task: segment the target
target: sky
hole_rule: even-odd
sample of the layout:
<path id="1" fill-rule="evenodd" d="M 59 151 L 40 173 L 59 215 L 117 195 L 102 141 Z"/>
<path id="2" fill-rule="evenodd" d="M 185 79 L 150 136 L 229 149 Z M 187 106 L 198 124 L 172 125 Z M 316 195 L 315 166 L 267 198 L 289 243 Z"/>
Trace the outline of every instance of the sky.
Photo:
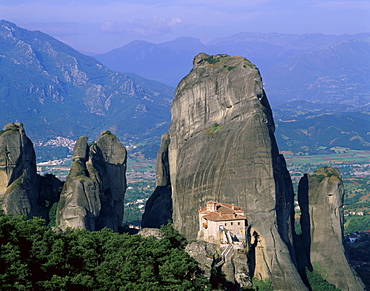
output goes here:
<path id="1" fill-rule="evenodd" d="M 198 38 L 204 43 L 220 37 L 230 36 L 241 32 L 284 33 L 302 34 L 306 33 L 341 34 L 351 34 L 365 32 L 370 32 L 370 0 L 345 1 L 307 0 L 203 0 L 80 0 L 0 0 L 0 18 L 12 22 L 21 27 L 32 30 L 40 30 L 66 43 L 76 49 L 84 52 L 101 53 L 123 46 L 134 40 L 142 40 L 157 43 L 173 40 L 178 37 L 185 36 Z"/>

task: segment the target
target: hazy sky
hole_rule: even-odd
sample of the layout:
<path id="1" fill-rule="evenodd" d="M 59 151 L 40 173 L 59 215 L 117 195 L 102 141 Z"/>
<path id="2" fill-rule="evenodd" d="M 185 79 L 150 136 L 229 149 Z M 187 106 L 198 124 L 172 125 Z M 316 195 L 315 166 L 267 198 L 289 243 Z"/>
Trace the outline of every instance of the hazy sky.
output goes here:
<path id="1" fill-rule="evenodd" d="M 174 39 L 180 36 L 189 36 L 199 38 L 205 43 L 213 39 L 242 32 L 316 33 L 335 34 L 370 32 L 370 0 L 346 1 L 339 0 L 335 1 L 315 0 L 310 1 L 300 0 L 226 0 L 222 1 L 214 0 L 73 0 L 0 0 L 0 19 L 5 19 L 27 29 L 43 31 L 79 50 L 101 53 L 124 45 L 133 40 L 139 39 L 157 43 Z"/>

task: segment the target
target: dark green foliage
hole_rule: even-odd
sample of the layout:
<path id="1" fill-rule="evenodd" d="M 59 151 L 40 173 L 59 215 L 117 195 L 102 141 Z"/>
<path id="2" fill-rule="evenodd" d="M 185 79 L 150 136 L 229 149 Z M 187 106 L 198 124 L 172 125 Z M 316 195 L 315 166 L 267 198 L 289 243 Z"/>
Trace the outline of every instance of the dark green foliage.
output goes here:
<path id="1" fill-rule="evenodd" d="M 212 126 L 205 130 L 205 133 L 209 134 L 213 134 L 217 132 L 223 128 L 224 127 L 218 124 L 219 123 L 214 123 Z"/>
<path id="2" fill-rule="evenodd" d="M 74 177 L 83 179 L 87 177 L 87 172 L 85 168 L 83 166 L 80 161 L 73 161 L 71 168 L 70 175 L 72 175 Z"/>
<path id="3" fill-rule="evenodd" d="M 184 243 L 183 237 L 170 226 L 164 227 L 165 237 L 158 241 L 152 237 L 144 238 L 138 235 L 118 234 L 106 229 L 95 232 L 91 232 L 84 230 L 68 230 L 62 235 L 57 235 L 49 228 L 45 226 L 42 219 L 36 218 L 27 221 L 22 217 L 16 217 L 1 215 L 0 220 L 0 286 L 5 290 L 170 290 L 209 290 L 208 284 L 204 278 L 196 275 L 197 264 L 182 248 Z"/>
<path id="4" fill-rule="evenodd" d="M 357 261 L 356 271 L 361 278 L 363 282 L 366 286 L 368 291 L 370 288 L 370 271 L 368 268 L 368 264 L 363 264 L 362 262 L 370 262 L 370 235 L 363 235 L 353 243 L 347 243 L 346 246 L 347 253 L 350 261 Z"/>
<path id="5" fill-rule="evenodd" d="M 5 132 L 10 131 L 17 131 L 19 129 L 19 125 L 18 127 L 17 125 L 13 123 L 12 125 L 8 127 L 4 130 L 0 130 L 0 135 Z"/>
<path id="6" fill-rule="evenodd" d="M 316 174 L 311 175 L 316 178 L 317 178 L 317 179 L 319 183 L 325 179 L 323 178 L 327 177 L 324 175 Z"/>
<path id="7" fill-rule="evenodd" d="M 204 59 L 204 61 L 208 62 L 210 64 L 215 64 L 221 61 L 219 60 L 221 59 L 215 58 L 212 56 L 209 57 Z"/>
<path id="8" fill-rule="evenodd" d="M 102 131 L 102 135 L 113 135 L 111 131 L 107 130 L 103 132 Z"/>
<path id="9" fill-rule="evenodd" d="M 273 289 L 271 285 L 271 281 L 268 279 L 263 280 L 259 280 L 256 278 L 252 278 L 253 285 L 253 289 L 251 290 L 268 291 L 272 291 Z"/>
<path id="10" fill-rule="evenodd" d="M 176 230 L 174 229 L 172 224 L 169 221 L 168 224 L 164 225 L 161 226 L 161 230 L 164 234 L 167 240 L 168 239 L 170 241 L 172 246 L 176 248 L 179 248 L 184 249 L 187 243 L 185 236 L 181 234 Z"/>
<path id="11" fill-rule="evenodd" d="M 336 288 L 335 285 L 331 284 L 324 279 L 323 278 L 319 273 L 315 271 L 316 270 L 310 271 L 307 267 L 306 269 L 306 275 L 308 282 L 310 286 L 310 290 L 317 291 L 340 291 L 340 289 Z"/>
<path id="12" fill-rule="evenodd" d="M 225 70 L 229 71 L 228 72 L 235 68 L 237 66 L 230 66 L 224 65 L 223 68 L 224 66 Z"/>
<path id="13" fill-rule="evenodd" d="M 253 68 L 254 68 L 254 65 L 248 61 L 248 62 L 243 63 L 243 67 L 245 67 L 246 69 L 247 66 Z"/>
<path id="14" fill-rule="evenodd" d="M 48 226 L 50 227 L 57 226 L 56 217 L 57 210 L 58 206 L 58 202 L 57 202 L 52 205 L 53 206 L 49 209 L 48 218 L 49 216 L 49 221 Z"/>
<path id="15" fill-rule="evenodd" d="M 221 61 L 222 58 L 225 58 L 230 56 L 226 54 L 217 54 L 217 55 L 206 57 L 208 58 L 202 59 L 212 65 L 217 63 Z"/>
<path id="16" fill-rule="evenodd" d="M 124 224 L 128 224 L 141 221 L 142 217 L 142 213 L 141 213 L 139 208 L 129 207 L 125 206 L 124 209 L 124 217 L 123 222 Z"/>
<path id="17" fill-rule="evenodd" d="M 316 177 L 319 183 L 325 179 L 325 178 L 329 178 L 333 176 L 340 178 L 339 177 L 332 169 L 333 168 L 327 167 L 323 167 L 318 170 L 314 172 L 313 177 Z"/>
<path id="18" fill-rule="evenodd" d="M 364 216 L 356 216 L 348 217 L 346 218 L 345 227 L 345 233 L 361 232 L 370 230 L 370 216 L 368 215 Z"/>

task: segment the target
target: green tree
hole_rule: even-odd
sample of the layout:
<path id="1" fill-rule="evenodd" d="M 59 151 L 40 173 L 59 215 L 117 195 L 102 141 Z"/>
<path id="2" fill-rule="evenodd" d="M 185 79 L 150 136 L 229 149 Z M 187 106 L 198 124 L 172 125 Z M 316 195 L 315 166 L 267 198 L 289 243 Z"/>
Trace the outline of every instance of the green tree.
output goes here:
<path id="1" fill-rule="evenodd" d="M 171 225 L 163 227 L 165 234 L 164 239 L 158 240 L 152 237 L 144 238 L 139 235 L 120 234 L 114 233 L 109 229 L 93 232 L 85 230 L 68 230 L 62 235 L 58 235 L 44 225 L 45 221 L 38 218 L 27 220 L 23 217 L 0 215 L 0 286 L 6 290 L 151 290 L 207 290 L 209 286 L 207 280 L 199 275 L 196 262 L 183 250 L 186 241 L 183 236 L 174 230 Z"/>
<path id="2" fill-rule="evenodd" d="M 306 269 L 306 273 L 307 279 L 309 283 L 311 290 L 316 291 L 340 291 L 340 289 L 336 288 L 335 285 L 331 284 L 325 280 L 323 278 L 319 273 L 315 271 L 316 270 L 310 271 L 307 267 Z"/>

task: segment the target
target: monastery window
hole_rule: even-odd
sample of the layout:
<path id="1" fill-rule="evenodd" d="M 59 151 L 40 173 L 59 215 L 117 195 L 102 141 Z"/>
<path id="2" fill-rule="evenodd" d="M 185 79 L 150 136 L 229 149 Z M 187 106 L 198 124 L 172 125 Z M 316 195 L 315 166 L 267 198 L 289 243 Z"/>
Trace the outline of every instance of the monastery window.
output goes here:
<path id="1" fill-rule="evenodd" d="M 225 226 L 227 226 L 227 223 L 225 223 Z"/>
<path id="2" fill-rule="evenodd" d="M 240 225 L 240 222 L 238 222 L 238 225 Z"/>
<path id="3" fill-rule="evenodd" d="M 231 222 L 231 225 L 233 225 L 233 222 Z"/>

